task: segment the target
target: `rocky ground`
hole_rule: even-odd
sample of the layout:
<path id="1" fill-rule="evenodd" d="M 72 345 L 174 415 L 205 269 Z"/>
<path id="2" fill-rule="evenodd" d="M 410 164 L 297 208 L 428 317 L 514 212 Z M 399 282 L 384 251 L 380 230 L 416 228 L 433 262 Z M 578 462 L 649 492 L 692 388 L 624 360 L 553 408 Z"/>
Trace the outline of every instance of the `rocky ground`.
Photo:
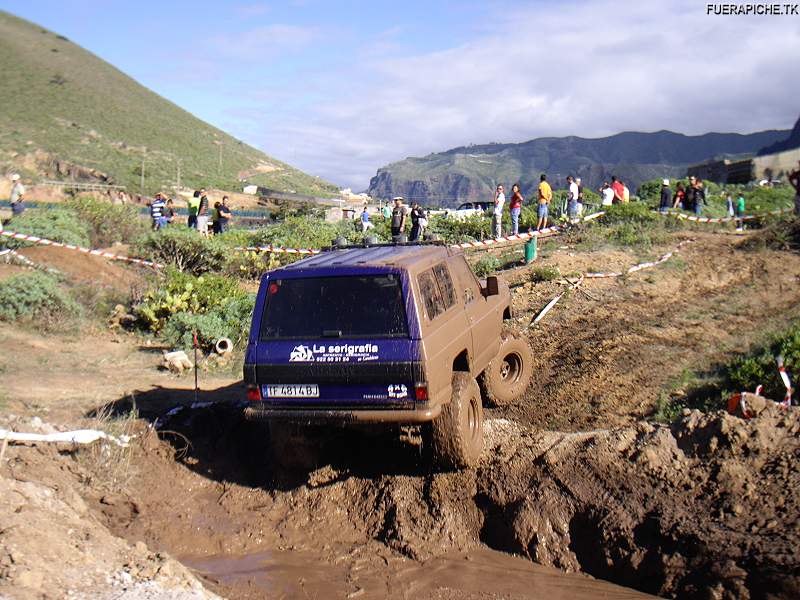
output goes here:
<path id="1" fill-rule="evenodd" d="M 456 473 L 431 472 L 419 450 L 390 436 L 328 431 L 317 469 L 297 472 L 278 471 L 270 460 L 265 431 L 240 419 L 241 387 L 234 377 L 204 376 L 198 405 L 186 379 L 156 371 L 159 353 L 137 347 L 128 335 L 96 332 L 91 344 L 0 324 L 0 341 L 15 354 L 2 356 L 4 403 L 0 426 L 28 430 L 96 425 L 134 437 L 128 449 L 103 443 L 89 448 L 8 446 L 0 464 L 0 592 L 11 598 L 109 597 L 142 598 L 264 597 L 268 590 L 278 597 L 413 597 L 417 598 L 636 597 L 638 593 L 591 579 L 587 575 L 651 594 L 685 598 L 792 598 L 800 595 L 798 483 L 800 416 L 767 402 L 750 421 L 719 412 L 687 411 L 670 425 L 652 422 L 659 400 L 684 370 L 711 371 L 733 353 L 798 316 L 797 288 L 800 260 L 797 253 L 743 250 L 731 235 L 694 234 L 695 242 L 683 248 L 678 261 L 620 279 L 586 283 L 586 292 L 572 291 L 536 328 L 526 328 L 532 317 L 562 288 L 557 282 L 529 284 L 524 269 L 507 273 L 515 287 L 516 326 L 530 337 L 537 359 L 537 380 L 522 403 L 487 413 L 487 447 L 479 468 Z M 545 260 L 567 271 L 596 265 L 617 268 L 639 261 L 625 252 L 583 254 L 566 247 Z M 571 573 L 557 579 L 530 561 Z"/>

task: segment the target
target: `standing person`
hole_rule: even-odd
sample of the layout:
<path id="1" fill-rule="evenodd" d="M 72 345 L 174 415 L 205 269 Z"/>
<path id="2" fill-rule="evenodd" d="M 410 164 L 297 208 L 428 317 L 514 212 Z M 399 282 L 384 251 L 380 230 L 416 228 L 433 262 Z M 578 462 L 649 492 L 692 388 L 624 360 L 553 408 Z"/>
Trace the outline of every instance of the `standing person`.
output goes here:
<path id="1" fill-rule="evenodd" d="M 727 191 L 726 196 L 726 210 L 729 217 L 733 217 L 735 213 L 734 210 L 734 205 L 731 193 Z"/>
<path id="2" fill-rule="evenodd" d="M 578 188 L 577 207 L 577 215 L 580 216 L 583 214 L 584 208 L 584 192 L 582 184 L 582 179 L 579 177 L 574 180 Z"/>
<path id="3" fill-rule="evenodd" d="M 363 210 L 361 214 L 361 223 L 362 233 L 366 233 L 370 229 L 374 228 L 374 225 L 370 221 L 369 215 L 368 213 L 367 206 L 364 206 Z"/>
<path id="4" fill-rule="evenodd" d="M 203 190 L 199 200 L 196 218 L 196 227 L 199 232 L 207 238 L 209 235 L 208 229 L 209 215 L 209 199 Z"/>
<path id="5" fill-rule="evenodd" d="M 614 200 L 615 194 L 613 189 L 607 181 L 605 181 L 600 191 L 602 198 L 602 205 L 607 207 L 612 205 Z"/>
<path id="6" fill-rule="evenodd" d="M 423 237 L 424 230 L 427 225 L 427 216 L 425 210 L 416 201 L 412 203 L 412 207 L 410 215 L 412 223 L 411 235 L 410 236 L 410 241 L 417 241 Z"/>
<path id="7" fill-rule="evenodd" d="M 519 235 L 519 218 L 521 213 L 521 209 L 524 199 L 520 192 L 520 188 L 519 184 L 514 184 L 512 187 L 512 193 L 509 201 L 509 205 L 512 227 L 512 235 Z"/>
<path id="8" fill-rule="evenodd" d="M 545 173 L 540 175 L 540 183 L 538 187 L 538 198 L 537 217 L 538 215 L 537 231 L 541 231 L 543 227 L 546 228 L 549 214 L 549 205 L 552 199 L 552 190 L 548 182 L 547 184 Z"/>
<path id="9" fill-rule="evenodd" d="M 408 214 L 408 210 L 406 206 L 404 206 L 402 197 L 394 197 L 394 206 L 391 215 L 391 222 L 390 224 L 393 241 L 400 241 L 398 237 L 404 234 Z"/>
<path id="10" fill-rule="evenodd" d="M 166 203 L 161 192 L 157 192 L 155 195 L 153 200 L 149 203 L 150 215 L 152 222 L 152 230 L 159 230 L 165 226 L 167 222 L 164 213 L 166 207 Z"/>
<path id="11" fill-rule="evenodd" d="M 678 182 L 676 188 L 675 196 L 674 201 L 673 208 L 680 209 L 684 209 L 685 205 L 685 201 L 686 193 L 682 182 Z"/>
<path id="12" fill-rule="evenodd" d="M 12 212 L 12 218 L 19 216 L 25 211 L 25 195 L 26 191 L 24 186 L 20 180 L 20 175 L 15 173 L 11 177 L 12 182 L 13 182 L 10 194 L 10 200 Z"/>
<path id="13" fill-rule="evenodd" d="M 226 194 L 217 207 L 217 213 L 218 233 L 223 233 L 227 231 L 232 217 L 232 212 L 228 205 L 229 198 Z"/>
<path id="14" fill-rule="evenodd" d="M 215 202 L 213 208 L 211 212 L 211 227 L 213 235 L 221 233 L 219 226 L 219 212 L 218 210 L 221 205 L 220 201 Z"/>
<path id="15" fill-rule="evenodd" d="M 492 228 L 495 239 L 502 237 L 502 221 L 503 207 L 505 203 L 505 197 L 503 185 L 498 185 L 494 197 L 494 206 Z"/>
<path id="16" fill-rule="evenodd" d="M 176 213 L 174 208 L 172 199 L 167 199 L 166 204 L 164 211 L 164 217 L 166 220 L 167 224 L 173 223 L 176 216 Z"/>
<path id="17" fill-rule="evenodd" d="M 191 198 L 187 202 L 187 214 L 188 212 L 187 225 L 190 228 L 197 228 L 197 211 L 199 206 L 201 194 L 202 194 L 203 190 L 195 190 Z"/>
<path id="18" fill-rule="evenodd" d="M 613 204 L 620 204 L 624 202 L 624 187 L 621 181 L 617 180 L 616 176 L 612 176 L 612 180 L 611 187 L 614 193 Z"/>
<path id="19" fill-rule="evenodd" d="M 672 196 L 672 191 L 670 187 L 670 183 L 668 178 L 664 178 L 662 182 L 662 186 L 660 195 L 660 199 L 659 212 L 666 214 L 673 205 Z"/>
<path id="20" fill-rule="evenodd" d="M 694 192 L 694 209 L 695 215 L 700 216 L 702 212 L 702 206 L 705 202 L 705 192 L 703 183 L 701 179 L 697 178 L 695 181 Z"/>
<path id="21" fill-rule="evenodd" d="M 384 221 L 388 221 L 390 220 L 392 215 L 392 211 L 390 206 L 388 202 L 383 206 L 383 207 L 381 211 Z"/>
<path id="22" fill-rule="evenodd" d="M 795 190 L 794 207 L 796 215 L 800 216 L 800 161 L 798 161 L 798 169 L 793 172 L 789 174 L 788 179 L 789 182 Z"/>
<path id="23" fill-rule="evenodd" d="M 621 182 L 623 190 L 623 202 L 627 204 L 630 200 L 630 194 L 629 189 L 625 183 Z"/>
<path id="24" fill-rule="evenodd" d="M 696 211 L 695 203 L 696 205 L 696 180 L 695 176 L 690 176 L 688 185 L 686 191 L 684 202 L 685 208 L 688 211 Z"/>
<path id="25" fill-rule="evenodd" d="M 568 189 L 567 202 L 567 215 L 570 220 L 575 218 L 577 215 L 577 209 L 579 190 L 577 185 L 570 174 L 567 178 Z"/>
<path id="26" fill-rule="evenodd" d="M 740 193 L 737 200 L 736 209 L 736 217 L 737 231 L 743 231 L 743 219 L 745 212 L 745 199 L 743 193 Z"/>

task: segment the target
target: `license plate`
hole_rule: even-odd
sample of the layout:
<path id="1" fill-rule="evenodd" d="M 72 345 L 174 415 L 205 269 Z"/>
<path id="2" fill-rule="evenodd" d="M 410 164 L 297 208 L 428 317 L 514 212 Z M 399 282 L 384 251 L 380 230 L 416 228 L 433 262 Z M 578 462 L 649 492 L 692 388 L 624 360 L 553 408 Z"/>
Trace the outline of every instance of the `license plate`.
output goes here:
<path id="1" fill-rule="evenodd" d="M 281 384 L 279 385 L 266 385 L 266 398 L 319 398 L 319 389 L 317 384 Z"/>

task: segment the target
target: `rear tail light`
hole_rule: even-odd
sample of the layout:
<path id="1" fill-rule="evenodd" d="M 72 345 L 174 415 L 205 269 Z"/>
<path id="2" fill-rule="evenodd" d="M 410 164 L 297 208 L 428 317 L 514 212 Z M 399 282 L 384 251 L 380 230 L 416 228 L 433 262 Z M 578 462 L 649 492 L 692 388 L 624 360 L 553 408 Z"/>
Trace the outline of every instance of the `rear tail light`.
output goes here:
<path id="1" fill-rule="evenodd" d="M 417 384 L 415 387 L 415 397 L 416 401 L 421 402 L 428 402 L 428 391 L 427 384 Z"/>
<path id="2" fill-rule="evenodd" d="M 261 401 L 261 397 L 260 390 L 258 386 L 248 386 L 247 391 L 247 400 L 251 402 L 256 402 Z"/>

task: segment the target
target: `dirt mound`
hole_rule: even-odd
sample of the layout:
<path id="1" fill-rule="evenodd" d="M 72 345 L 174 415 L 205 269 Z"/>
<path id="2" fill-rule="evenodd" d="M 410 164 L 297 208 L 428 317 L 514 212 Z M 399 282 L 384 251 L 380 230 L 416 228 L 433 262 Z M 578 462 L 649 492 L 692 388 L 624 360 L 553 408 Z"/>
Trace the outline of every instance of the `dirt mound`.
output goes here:
<path id="1" fill-rule="evenodd" d="M 18 252 L 38 264 L 56 269 L 72 280 L 109 288 L 125 293 L 129 292 L 131 288 L 142 284 L 143 276 L 140 268 L 116 262 L 109 259 L 80 252 L 44 246 L 37 246 L 23 249 Z"/>
<path id="2" fill-rule="evenodd" d="M 582 433 L 540 432 L 504 419 L 488 420 L 488 446 L 480 467 L 472 472 L 440 473 L 428 471 L 417 450 L 386 439 L 347 434 L 346 443 L 333 436 L 324 447 L 320 468 L 308 473 L 280 473 L 269 460 L 265 432 L 242 421 L 231 404 L 180 411 L 162 423 L 188 471 L 170 462 L 171 452 L 163 443 L 148 448 L 148 470 L 142 473 L 140 513 L 115 516 L 111 523 L 115 531 L 179 555 L 222 552 L 240 555 L 275 547 L 311 551 L 334 558 L 364 544 L 379 544 L 416 560 L 473 550 L 483 544 L 568 571 L 580 571 L 649 593 L 686 598 L 796 597 L 800 592 L 800 566 L 795 551 L 800 539 L 800 471 L 795 460 L 800 452 L 798 412 L 771 406 L 750 422 L 722 413 L 689 412 L 670 427 L 640 422 L 633 426 Z M 192 491 L 169 509 L 163 499 L 175 486 Z"/>

